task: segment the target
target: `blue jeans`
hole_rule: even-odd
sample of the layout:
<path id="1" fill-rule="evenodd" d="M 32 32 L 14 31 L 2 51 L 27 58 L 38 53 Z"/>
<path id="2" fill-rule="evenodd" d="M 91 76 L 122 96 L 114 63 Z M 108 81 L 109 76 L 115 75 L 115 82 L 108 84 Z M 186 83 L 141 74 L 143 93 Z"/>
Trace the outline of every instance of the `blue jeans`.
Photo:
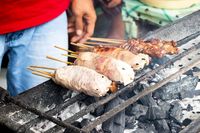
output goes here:
<path id="1" fill-rule="evenodd" d="M 65 12 L 56 18 L 44 24 L 31 28 L 20 31 L 7 34 L 0 35 L 0 67 L 1 65 L 3 56 L 7 52 L 9 60 L 7 71 L 7 89 L 11 96 L 15 96 L 35 86 L 44 82 L 49 79 L 34 75 L 26 68 L 31 65 L 36 65 L 52 67 L 56 68 L 66 65 L 46 58 L 47 55 L 53 56 L 62 60 L 67 60 L 66 57 L 60 55 L 65 52 L 55 48 L 54 45 L 58 45 L 65 48 L 68 48 L 67 24 L 67 18 Z"/>

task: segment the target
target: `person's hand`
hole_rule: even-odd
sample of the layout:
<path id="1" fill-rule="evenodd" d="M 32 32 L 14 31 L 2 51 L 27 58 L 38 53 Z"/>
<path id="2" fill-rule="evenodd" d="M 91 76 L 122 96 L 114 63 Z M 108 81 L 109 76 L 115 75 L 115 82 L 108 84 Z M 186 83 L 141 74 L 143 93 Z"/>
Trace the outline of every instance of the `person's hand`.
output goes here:
<path id="1" fill-rule="evenodd" d="M 74 31 L 74 34 L 71 39 L 72 42 L 83 42 L 87 40 L 88 38 L 89 37 L 93 35 L 96 19 L 96 15 L 92 0 L 72 0 L 71 5 L 72 17 L 69 18 L 68 25 L 68 31 L 69 33 L 73 33 Z"/>
<path id="2" fill-rule="evenodd" d="M 108 0 L 107 8 L 108 6 L 108 8 L 112 8 L 121 4 L 122 2 L 122 0 Z"/>

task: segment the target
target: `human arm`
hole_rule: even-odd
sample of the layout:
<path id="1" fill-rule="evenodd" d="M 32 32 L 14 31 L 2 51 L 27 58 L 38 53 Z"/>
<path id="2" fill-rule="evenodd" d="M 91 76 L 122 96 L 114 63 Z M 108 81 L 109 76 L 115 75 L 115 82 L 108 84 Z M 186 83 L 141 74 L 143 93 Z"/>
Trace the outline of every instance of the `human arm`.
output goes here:
<path id="1" fill-rule="evenodd" d="M 83 0 L 73 0 L 71 1 L 71 5 L 70 7 L 72 15 L 69 19 L 68 31 L 69 33 L 73 33 L 73 35 L 71 39 L 72 42 L 83 42 L 87 40 L 87 38 L 93 35 L 96 19 L 96 13 L 93 4 L 92 0 L 84 0 L 84 3 Z"/>

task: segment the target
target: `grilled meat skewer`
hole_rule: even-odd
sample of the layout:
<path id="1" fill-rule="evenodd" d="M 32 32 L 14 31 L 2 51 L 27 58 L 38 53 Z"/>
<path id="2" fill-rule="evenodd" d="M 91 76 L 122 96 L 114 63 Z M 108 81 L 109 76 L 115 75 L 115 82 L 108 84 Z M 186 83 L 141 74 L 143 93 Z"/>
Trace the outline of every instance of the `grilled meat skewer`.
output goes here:
<path id="1" fill-rule="evenodd" d="M 88 95 L 97 97 L 101 97 L 106 95 L 109 90 L 110 90 L 113 92 L 117 90 L 117 88 L 116 84 L 115 84 L 105 76 L 99 73 L 94 70 L 90 69 L 86 67 L 80 66 L 76 66 L 73 65 L 69 66 L 65 66 L 54 70 L 54 74 L 45 71 L 37 70 L 33 67 L 30 67 L 28 68 L 34 72 L 34 74 L 46 77 L 51 77 L 53 81 L 57 84 L 69 89 L 74 90 L 72 91 L 82 92 Z"/>
<path id="2" fill-rule="evenodd" d="M 128 50 L 135 54 L 142 53 L 147 54 L 152 57 L 162 58 L 164 55 L 168 54 L 172 55 L 174 54 L 178 54 L 179 51 L 177 47 L 176 46 L 176 42 L 172 41 L 162 41 L 158 39 L 154 39 L 146 41 L 144 41 L 140 39 L 131 39 L 126 42 L 121 44 L 120 47 L 124 49 Z"/>
<path id="3" fill-rule="evenodd" d="M 106 56 L 110 57 L 123 61 L 127 63 L 135 70 L 139 70 L 143 69 L 146 65 L 148 65 L 150 61 L 150 57 L 149 56 L 145 54 L 140 54 L 142 53 L 135 55 L 137 54 L 134 54 L 127 50 L 121 48 L 105 46 L 95 46 L 92 51 L 92 52 L 97 53 L 97 54 Z"/>
<path id="4" fill-rule="evenodd" d="M 119 41 L 115 39 L 115 40 L 110 39 L 106 38 L 91 38 L 88 40 L 90 40 L 89 42 L 85 42 L 85 44 L 105 45 L 105 44 L 108 46 L 119 47 L 130 51 L 134 54 L 138 54 L 140 53 L 147 54 L 152 57 L 162 58 L 164 55 L 168 54 L 172 55 L 174 54 L 178 54 L 179 50 L 177 47 L 177 43 L 176 42 L 172 40 L 173 41 L 168 41 L 156 39 L 152 39 L 144 41 L 145 40 L 139 39 L 135 39 L 123 40 L 119 40 Z M 93 41 L 97 41 L 98 42 L 93 42 Z"/>
<path id="5" fill-rule="evenodd" d="M 88 68 L 92 69 L 108 77 L 110 80 L 122 83 L 125 85 L 129 84 L 129 83 L 133 82 L 135 74 L 133 70 L 130 65 L 120 60 L 115 59 L 110 57 L 98 55 L 98 54 L 91 52 L 80 52 L 76 59 L 74 63 L 76 65 L 84 66 Z"/>

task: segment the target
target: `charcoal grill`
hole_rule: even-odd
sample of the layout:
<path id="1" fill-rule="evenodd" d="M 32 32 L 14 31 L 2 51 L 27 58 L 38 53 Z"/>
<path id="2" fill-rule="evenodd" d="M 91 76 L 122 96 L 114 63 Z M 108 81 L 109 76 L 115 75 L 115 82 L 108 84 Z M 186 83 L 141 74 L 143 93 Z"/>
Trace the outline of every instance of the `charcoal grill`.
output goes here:
<path id="1" fill-rule="evenodd" d="M 44 132 L 49 133 L 54 133 L 65 132 L 69 133 L 88 132 L 92 131 L 95 127 L 109 119 L 114 116 L 139 99 L 158 89 L 170 81 L 194 67 L 200 64 L 200 39 L 196 39 L 200 36 L 200 11 L 196 12 L 168 25 L 161 28 L 155 31 L 149 33 L 143 37 L 144 39 L 157 38 L 167 40 L 174 40 L 178 42 L 178 45 L 181 49 L 181 53 L 174 56 L 170 56 L 171 60 L 170 60 L 159 66 L 152 71 L 145 72 L 138 75 L 133 83 L 127 86 L 120 88 L 117 92 L 113 94 L 109 94 L 104 98 L 95 102 L 94 102 L 74 115 L 64 120 L 62 120 L 52 117 L 74 103 L 82 100 L 89 97 L 81 93 L 69 99 L 67 93 L 68 95 L 69 90 L 63 88 L 57 85 L 51 80 L 43 83 L 15 97 L 11 97 L 7 95 L 5 90 L 1 89 L 0 116 L 0 124 L 15 132 L 33 132 L 32 127 L 38 123 L 48 120 L 54 123 L 49 129 Z M 179 61 L 184 58 L 185 58 L 192 54 L 196 54 L 196 59 L 186 62 L 184 66 L 177 72 L 173 74 L 156 84 L 145 89 L 134 96 L 131 97 L 107 112 L 97 117 L 93 121 L 81 128 L 72 125 L 76 120 L 85 115 L 89 113 L 94 111 L 98 107 L 107 103 L 116 97 L 134 88 L 137 83 L 145 79 L 150 77 L 157 72 L 164 68 L 168 65 Z M 200 131 L 200 118 L 198 118 L 180 132 L 185 133 L 190 132 L 194 133 Z M 182 49 L 187 48 L 187 51 Z"/>

